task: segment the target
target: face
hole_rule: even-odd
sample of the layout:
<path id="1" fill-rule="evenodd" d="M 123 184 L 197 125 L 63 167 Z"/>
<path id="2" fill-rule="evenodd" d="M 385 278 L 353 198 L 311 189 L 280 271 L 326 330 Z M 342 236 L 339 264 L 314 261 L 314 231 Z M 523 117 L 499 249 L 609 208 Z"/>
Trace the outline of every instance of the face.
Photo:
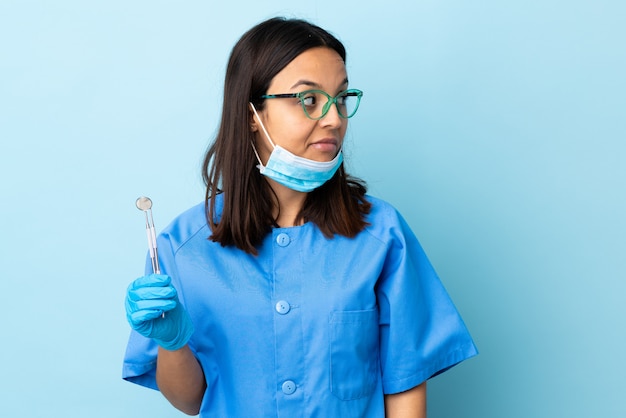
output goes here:
<path id="1" fill-rule="evenodd" d="M 279 99 L 266 99 L 264 109 L 258 113 L 273 142 L 296 155 L 316 161 L 330 161 L 336 156 L 342 145 L 347 126 L 347 120 L 340 117 L 334 104 L 321 120 L 311 120 L 305 114 L 298 98 L 281 98 Z M 348 88 L 348 83 L 345 65 L 341 58 L 334 50 L 324 47 L 318 47 L 306 51 L 299 55 L 272 79 L 267 94 L 297 93 L 312 89 L 322 90 L 333 96 Z M 252 128 L 256 137 L 256 147 L 263 164 L 266 164 L 273 149 L 253 114 Z"/>

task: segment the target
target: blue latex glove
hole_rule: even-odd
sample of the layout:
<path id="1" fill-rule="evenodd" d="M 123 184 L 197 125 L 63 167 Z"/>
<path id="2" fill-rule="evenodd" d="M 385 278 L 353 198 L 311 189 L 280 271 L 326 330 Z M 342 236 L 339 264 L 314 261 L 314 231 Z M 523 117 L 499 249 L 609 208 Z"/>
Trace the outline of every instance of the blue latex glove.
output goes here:
<path id="1" fill-rule="evenodd" d="M 179 302 L 176 289 L 171 285 L 171 278 L 166 275 L 151 274 L 137 279 L 128 286 L 125 306 L 127 319 L 133 329 L 147 338 L 151 338 L 159 345 L 168 350 L 176 350 L 183 347 L 187 343 L 194 331 L 194 327 L 186 310 Z"/>

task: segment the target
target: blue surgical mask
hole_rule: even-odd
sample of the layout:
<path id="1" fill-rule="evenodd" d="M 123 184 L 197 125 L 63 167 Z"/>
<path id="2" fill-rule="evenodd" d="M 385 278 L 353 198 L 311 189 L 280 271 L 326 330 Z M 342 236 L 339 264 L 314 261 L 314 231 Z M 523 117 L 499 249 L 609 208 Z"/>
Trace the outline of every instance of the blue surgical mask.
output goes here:
<path id="1" fill-rule="evenodd" d="M 252 144 L 256 157 L 259 163 L 257 166 L 261 174 L 293 190 L 301 192 L 309 192 L 321 186 L 329 180 L 335 173 L 343 161 L 343 154 L 341 150 L 337 153 L 333 160 L 326 162 L 320 162 L 300 157 L 290 152 L 279 145 L 275 145 L 271 139 L 258 114 L 253 104 L 250 104 L 264 133 L 273 149 L 266 165 L 263 165 L 253 142 Z"/>

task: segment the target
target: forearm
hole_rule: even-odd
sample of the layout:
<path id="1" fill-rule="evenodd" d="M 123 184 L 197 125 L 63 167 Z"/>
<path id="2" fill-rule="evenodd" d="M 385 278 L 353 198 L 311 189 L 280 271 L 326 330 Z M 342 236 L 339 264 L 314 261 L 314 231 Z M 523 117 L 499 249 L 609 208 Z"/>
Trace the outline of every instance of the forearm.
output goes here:
<path id="1" fill-rule="evenodd" d="M 405 392 L 397 393 L 398 394 L 385 395 L 385 414 L 386 418 L 426 418 L 426 382 L 425 382 Z"/>
<path id="2" fill-rule="evenodd" d="M 173 351 L 169 351 L 159 347 L 157 362 L 156 378 L 158 387 L 161 392 L 172 405 L 183 412 L 189 415 L 198 415 L 204 392 L 206 388 L 206 384 L 202 368 L 193 354 L 186 344 L 183 348 Z"/>

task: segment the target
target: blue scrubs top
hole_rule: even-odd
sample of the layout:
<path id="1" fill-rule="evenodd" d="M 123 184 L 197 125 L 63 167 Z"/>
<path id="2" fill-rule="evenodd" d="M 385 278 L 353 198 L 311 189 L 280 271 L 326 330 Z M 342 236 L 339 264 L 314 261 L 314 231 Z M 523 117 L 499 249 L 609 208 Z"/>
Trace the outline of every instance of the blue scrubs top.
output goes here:
<path id="1" fill-rule="evenodd" d="M 338 236 L 328 240 L 312 222 L 295 227 L 273 229 L 260 246 L 256 257 L 233 247 L 224 247 L 207 239 L 211 232 L 206 222 L 204 203 L 197 205 L 174 220 L 158 237 L 159 255 L 163 273 L 170 276 L 195 326 L 189 345 L 202 366 L 207 384 L 200 412 L 200 417 L 341 417 L 384 418 L 384 395 L 408 390 L 477 353 L 467 329 L 414 235 L 401 215 L 386 202 L 368 196 L 373 208 L 367 218 L 370 225 L 353 238 Z M 155 373 L 157 345 L 132 330 L 124 361 L 123 378 L 132 382 L 156 389 Z M 215 208 L 221 209 L 222 199 L 218 195 Z"/>

